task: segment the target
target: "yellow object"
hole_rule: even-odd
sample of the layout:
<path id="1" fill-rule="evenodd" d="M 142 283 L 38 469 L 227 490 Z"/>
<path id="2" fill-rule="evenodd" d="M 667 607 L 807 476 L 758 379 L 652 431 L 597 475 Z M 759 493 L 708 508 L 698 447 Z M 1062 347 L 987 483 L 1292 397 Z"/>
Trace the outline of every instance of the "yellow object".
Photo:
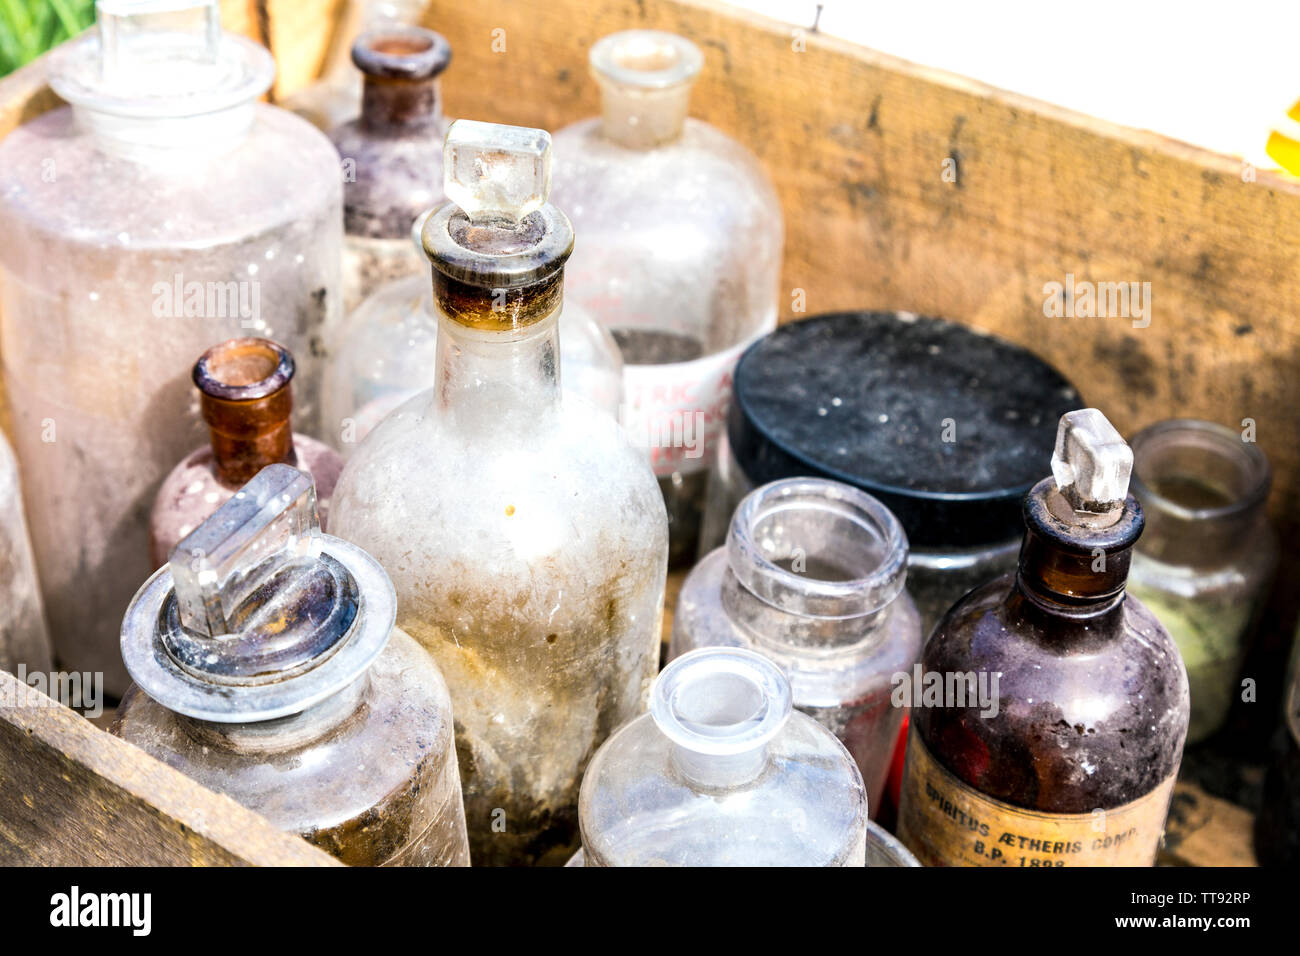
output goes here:
<path id="1" fill-rule="evenodd" d="M 1287 120 L 1271 131 L 1266 146 L 1266 153 L 1284 169 L 1293 175 L 1300 176 L 1300 100 L 1288 110 Z"/>

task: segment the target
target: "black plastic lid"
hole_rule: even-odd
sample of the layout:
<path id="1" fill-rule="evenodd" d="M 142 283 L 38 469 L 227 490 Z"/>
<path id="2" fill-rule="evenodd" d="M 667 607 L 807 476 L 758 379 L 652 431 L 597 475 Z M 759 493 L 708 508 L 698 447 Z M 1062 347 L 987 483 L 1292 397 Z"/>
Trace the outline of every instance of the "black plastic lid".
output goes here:
<path id="1" fill-rule="evenodd" d="M 1021 347 L 952 322 L 900 312 L 849 312 L 820 315 L 782 326 L 750 347 L 737 364 L 727 435 L 736 461 L 755 485 L 797 476 L 829 477 L 861 488 L 884 502 L 902 522 L 912 548 L 933 549 L 994 545 L 1021 536 L 1024 529 L 1021 512 L 1023 496 L 1049 472 L 1059 419 L 1065 412 L 1085 406 L 1076 388 L 1056 370 Z"/>

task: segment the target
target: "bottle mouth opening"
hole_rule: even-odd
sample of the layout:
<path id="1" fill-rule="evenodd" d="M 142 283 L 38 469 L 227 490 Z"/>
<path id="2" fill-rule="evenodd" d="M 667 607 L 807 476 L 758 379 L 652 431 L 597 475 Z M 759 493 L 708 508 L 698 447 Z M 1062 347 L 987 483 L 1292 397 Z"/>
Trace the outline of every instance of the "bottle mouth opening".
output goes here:
<path id="1" fill-rule="evenodd" d="M 243 338 L 226 341 L 210 348 L 198 359 L 193 371 L 193 381 L 204 395 L 228 401 L 248 401 L 266 397 L 287 386 L 294 374 L 295 368 L 292 356 L 285 347 L 269 339 Z"/>
<path id="2" fill-rule="evenodd" d="M 620 86 L 643 90 L 663 90 L 693 82 L 703 66 L 703 55 L 696 45 L 683 37 L 663 31 L 631 30 L 612 34 L 603 38 L 593 45 L 589 57 L 591 67 L 597 78 Z"/>
<path id="3" fill-rule="evenodd" d="M 362 34 L 353 44 L 352 59 L 357 68 L 368 76 L 389 79 L 418 81 L 432 79 L 445 70 L 451 60 L 451 49 L 446 39 L 434 31 L 412 26 L 388 25 L 382 28 Z"/>
<path id="4" fill-rule="evenodd" d="M 738 648 L 702 648 L 682 655 L 667 666 L 656 681 L 651 696 L 651 715 L 660 731 L 674 743 L 694 753 L 713 756 L 728 756 L 749 752 L 761 747 L 779 732 L 789 716 L 793 705 L 788 680 L 775 663 L 755 652 Z"/>
<path id="5" fill-rule="evenodd" d="M 1149 513 L 1162 513 L 1186 521 L 1207 521 L 1230 519 L 1264 503 L 1271 484 L 1271 470 L 1266 457 L 1255 443 L 1243 441 L 1239 432 L 1214 423 L 1191 419 L 1175 419 L 1154 424 L 1136 434 L 1130 442 L 1134 457 L 1132 477 L 1133 492 Z"/>
<path id="6" fill-rule="evenodd" d="M 829 479 L 796 478 L 774 482 L 755 490 L 743 500 L 733 517 L 727 545 L 729 565 L 742 585 L 770 604 L 792 611 L 840 617 L 863 615 L 878 611 L 894 600 L 905 587 L 908 541 L 900 522 L 881 502 L 858 489 Z"/>

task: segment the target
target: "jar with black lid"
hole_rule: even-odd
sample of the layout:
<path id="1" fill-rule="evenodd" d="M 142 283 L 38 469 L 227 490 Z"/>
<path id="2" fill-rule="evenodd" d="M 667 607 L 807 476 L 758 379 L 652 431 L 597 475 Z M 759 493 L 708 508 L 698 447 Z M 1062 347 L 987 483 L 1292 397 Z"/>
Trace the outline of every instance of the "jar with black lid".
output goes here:
<path id="1" fill-rule="evenodd" d="M 1014 567 L 1020 545 L 1022 498 L 1041 476 L 1042 461 L 1051 455 L 1060 416 L 1083 405 L 1077 389 L 1055 369 L 1019 346 L 954 322 L 895 311 L 828 313 L 784 325 L 749 348 L 737 364 L 725 443 L 711 479 L 701 544 L 701 555 L 720 545 L 738 502 L 753 488 L 780 479 L 804 476 L 833 479 L 860 488 L 884 503 L 900 519 L 911 545 L 907 580 L 926 634 L 940 616 L 968 590 Z"/>

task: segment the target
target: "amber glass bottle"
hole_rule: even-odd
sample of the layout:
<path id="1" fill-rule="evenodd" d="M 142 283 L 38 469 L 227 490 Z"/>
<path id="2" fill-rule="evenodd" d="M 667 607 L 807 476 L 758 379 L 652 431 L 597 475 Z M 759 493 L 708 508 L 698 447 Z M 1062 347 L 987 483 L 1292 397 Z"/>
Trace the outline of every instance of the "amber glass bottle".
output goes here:
<path id="1" fill-rule="evenodd" d="M 1032 866 L 1153 864 L 1189 724 L 1187 673 L 1172 638 L 1141 603 L 1124 592 L 1131 551 L 1143 528 L 1142 509 L 1126 491 L 1133 456 L 1115 430 L 1095 408 L 1064 415 L 1052 464 L 1054 477 L 1040 482 L 1024 500 L 1026 530 L 1017 571 L 970 592 L 940 621 L 922 653 L 923 686 L 912 691 L 913 712 L 899 815 L 899 836 L 928 865 Z"/>
<path id="2" fill-rule="evenodd" d="M 265 467 L 274 464 L 289 464 L 308 472 L 314 480 L 321 523 L 326 523 L 330 498 L 343 464 L 338 453 L 319 441 L 291 431 L 290 418 L 293 405 L 291 383 L 295 369 L 293 357 L 285 347 L 267 338 L 232 339 L 206 350 L 193 367 L 193 380 L 200 393 L 200 412 L 210 431 L 210 444 L 194 450 L 175 467 L 164 480 L 156 496 L 150 519 L 150 554 L 154 570 L 167 563 L 176 545 Z"/>

